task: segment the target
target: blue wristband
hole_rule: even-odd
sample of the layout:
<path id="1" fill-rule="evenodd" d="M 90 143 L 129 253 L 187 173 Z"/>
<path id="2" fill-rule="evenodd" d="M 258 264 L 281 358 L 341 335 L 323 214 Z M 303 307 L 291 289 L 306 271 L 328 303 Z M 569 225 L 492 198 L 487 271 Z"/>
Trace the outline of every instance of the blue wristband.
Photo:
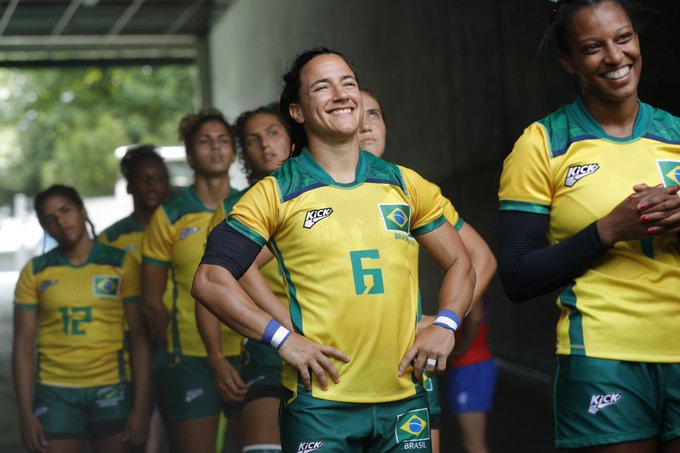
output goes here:
<path id="1" fill-rule="evenodd" d="M 446 309 L 442 309 L 437 315 L 433 324 L 441 327 L 445 328 L 454 332 L 458 329 L 461 324 L 461 321 L 457 314 L 451 310 Z"/>
<path id="2" fill-rule="evenodd" d="M 283 344 L 288 338 L 290 335 L 290 331 L 284 327 L 273 318 L 266 327 L 260 342 L 264 344 L 269 345 L 276 349 L 278 351 Z"/>

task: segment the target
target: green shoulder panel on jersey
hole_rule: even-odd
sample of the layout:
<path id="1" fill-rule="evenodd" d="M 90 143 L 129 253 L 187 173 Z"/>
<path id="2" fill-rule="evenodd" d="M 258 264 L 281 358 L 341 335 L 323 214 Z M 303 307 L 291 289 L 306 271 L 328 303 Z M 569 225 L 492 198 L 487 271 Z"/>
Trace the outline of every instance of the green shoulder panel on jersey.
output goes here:
<path id="1" fill-rule="evenodd" d="M 95 241 L 93 249 L 87 263 L 103 265 L 108 265 L 116 267 L 121 267 L 123 264 L 126 251 L 112 247 Z"/>
<path id="2" fill-rule="evenodd" d="M 281 201 L 286 202 L 310 190 L 326 186 L 333 186 L 351 188 L 366 182 L 392 184 L 398 186 L 406 193 L 406 187 L 402 174 L 397 165 L 386 162 L 365 151 L 361 151 L 357 166 L 355 182 L 347 184 L 337 183 L 322 169 L 305 148 L 298 157 L 286 161 L 272 176 L 276 180 L 281 196 Z"/>
<path id="3" fill-rule="evenodd" d="M 63 257 L 59 250 L 55 248 L 47 253 L 32 259 L 32 264 L 33 274 L 36 275 L 43 271 L 49 267 L 68 265 L 67 261 Z"/>
<path id="4" fill-rule="evenodd" d="M 646 138 L 667 143 L 680 145 L 680 118 L 677 117 L 663 110 L 654 108 L 645 104 L 641 104 L 641 107 L 647 107 L 651 112 L 651 120 L 647 131 L 644 136 Z"/>
<path id="5" fill-rule="evenodd" d="M 571 104 L 565 105 L 538 122 L 545 129 L 548 141 L 550 155 L 554 158 L 563 155 L 567 151 L 571 144 L 578 141 L 597 138 L 592 131 L 589 116 L 585 114 L 585 110 L 579 98 Z"/>
<path id="6" fill-rule="evenodd" d="M 131 215 L 118 221 L 106 229 L 101 233 L 106 239 L 109 242 L 113 242 L 119 238 L 122 235 L 135 232 L 139 232 L 145 230 Z"/>
<path id="7" fill-rule="evenodd" d="M 193 213 L 202 212 L 211 212 L 200 200 L 196 194 L 192 186 L 173 196 L 165 202 L 163 203 L 162 207 L 170 224 L 173 224 L 179 220 L 182 216 Z"/>
<path id="8" fill-rule="evenodd" d="M 399 187 L 404 193 L 408 195 L 407 186 L 406 186 L 402 172 L 396 164 L 391 163 L 379 158 L 368 152 L 362 150 L 361 155 L 365 162 L 366 168 L 366 181 L 368 182 L 390 184 Z"/>

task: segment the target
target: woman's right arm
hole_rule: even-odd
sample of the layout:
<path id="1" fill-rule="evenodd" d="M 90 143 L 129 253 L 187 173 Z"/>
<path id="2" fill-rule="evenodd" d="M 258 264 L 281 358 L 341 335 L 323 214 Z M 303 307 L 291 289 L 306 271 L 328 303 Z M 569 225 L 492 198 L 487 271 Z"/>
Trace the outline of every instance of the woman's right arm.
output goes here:
<path id="1" fill-rule="evenodd" d="M 609 213 L 567 239 L 549 246 L 546 239 L 550 220 L 549 215 L 531 213 L 520 211 L 499 211 L 499 273 L 506 295 L 514 302 L 521 302 L 557 289 L 565 285 L 589 269 L 594 261 L 603 255 L 619 241 L 638 240 L 650 234 L 648 227 L 641 217 L 642 212 L 652 206 L 664 206 L 664 210 L 675 210 L 680 202 L 675 194 L 677 188 L 664 188 L 656 187 L 646 189 L 627 197 Z"/>
<path id="2" fill-rule="evenodd" d="M 35 416 L 32 409 L 33 399 L 34 371 L 34 349 L 37 326 L 37 309 L 21 310 L 15 308 L 14 315 L 13 354 L 12 361 L 14 381 L 21 428 L 22 440 L 29 451 L 47 452 L 47 444 L 41 424 Z"/>
<path id="3" fill-rule="evenodd" d="M 163 295 L 166 289 L 168 274 L 168 269 L 164 267 L 145 262 L 142 265 L 141 281 L 142 291 L 142 299 L 140 308 L 147 327 L 149 330 L 149 336 L 153 345 L 158 346 L 166 346 L 166 331 L 169 320 L 168 314 L 163 304 Z"/>

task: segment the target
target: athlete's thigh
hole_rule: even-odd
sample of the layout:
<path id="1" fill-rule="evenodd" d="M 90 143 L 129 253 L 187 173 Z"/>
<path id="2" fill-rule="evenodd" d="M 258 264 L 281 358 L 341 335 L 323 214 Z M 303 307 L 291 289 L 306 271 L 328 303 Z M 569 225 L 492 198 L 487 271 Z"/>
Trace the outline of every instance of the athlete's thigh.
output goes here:
<path id="1" fill-rule="evenodd" d="M 242 433 L 243 445 L 246 446 L 260 444 L 280 444 L 279 427 L 279 415 L 280 398 L 267 397 L 252 400 L 243 405 L 241 412 L 241 420 L 243 428 Z"/>
<path id="2" fill-rule="evenodd" d="M 283 393 L 280 423 L 281 443 L 284 453 L 311 452 L 363 452 L 367 441 L 371 435 L 373 422 L 371 404 L 357 404 L 336 402 L 318 399 L 306 394 L 294 393 L 284 388 Z"/>
<path id="3" fill-rule="evenodd" d="M 642 441 L 655 438 L 660 434 L 661 416 L 658 406 L 658 381 L 655 376 L 655 369 L 648 364 L 599 359 L 584 357 L 558 356 L 554 387 L 555 443 L 558 448 L 582 448 Z"/>
<path id="4" fill-rule="evenodd" d="M 124 453 L 134 450 L 129 449 L 123 441 L 123 432 L 119 432 L 108 435 L 108 436 L 99 438 L 91 442 L 93 453 Z"/>
<path id="5" fill-rule="evenodd" d="M 170 422 L 182 422 L 219 414 L 221 407 L 221 398 L 218 391 L 211 371 L 204 358 L 181 356 L 164 370 L 165 375 L 160 381 L 160 389 L 161 409 L 164 419 Z"/>
<path id="6" fill-rule="evenodd" d="M 182 421 L 168 422 L 168 435 L 169 433 L 173 453 L 211 453 L 215 452 L 219 419 L 219 413 L 208 416 Z"/>
<path id="7" fill-rule="evenodd" d="M 394 402 L 375 404 L 375 430 L 370 453 L 381 453 L 411 451 L 418 452 L 432 452 L 430 418 L 426 393 L 420 392 L 415 395 L 406 399 Z"/>
<path id="8" fill-rule="evenodd" d="M 85 444 L 84 440 L 76 439 L 52 439 L 47 441 L 47 453 L 81 453 Z"/>

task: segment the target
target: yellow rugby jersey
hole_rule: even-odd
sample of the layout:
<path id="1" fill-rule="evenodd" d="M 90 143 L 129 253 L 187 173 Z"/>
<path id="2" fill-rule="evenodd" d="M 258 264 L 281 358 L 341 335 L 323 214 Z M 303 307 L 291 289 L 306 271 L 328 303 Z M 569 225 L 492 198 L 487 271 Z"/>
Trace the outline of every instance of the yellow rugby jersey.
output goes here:
<path id="1" fill-rule="evenodd" d="M 272 260 L 260 269 L 260 271 L 269 288 L 279 300 L 288 305 L 288 297 L 285 288 L 282 273 L 276 261 Z M 235 204 L 245 192 L 241 192 L 239 197 L 228 197 L 216 210 L 211 220 L 207 231 L 210 232 L 220 223 L 226 219 L 226 213 L 231 212 Z"/>
<path id="2" fill-rule="evenodd" d="M 214 212 L 205 207 L 196 194 L 192 186 L 169 199 L 155 212 L 143 238 L 142 247 L 143 262 L 158 266 L 167 267 L 172 281 L 172 292 L 165 292 L 164 303 L 170 314 L 167 336 L 169 352 L 198 357 L 206 357 L 207 353 L 197 329 L 194 308 L 195 301 L 190 292 L 195 272 L 205 249 L 208 225 Z M 222 351 L 226 356 L 240 355 L 241 337 L 225 325 L 221 325 Z M 243 194 L 232 188 L 229 198 L 238 198 Z"/>
<path id="3" fill-rule="evenodd" d="M 516 143 L 512 152 L 505 161 L 499 190 L 500 209 L 531 212 L 550 216 L 548 239 L 551 244 L 564 240 L 610 212 L 618 204 L 633 192 L 633 184 L 643 183 L 653 186 L 662 183 L 667 186 L 680 184 L 680 119 L 641 102 L 632 138 L 622 139 L 607 136 L 579 99 L 528 127 Z M 680 314 L 680 264 L 678 236 L 645 237 L 642 241 L 619 242 L 587 271 L 564 288 L 557 301 L 561 314 L 557 327 L 557 353 L 631 361 L 660 362 L 680 362 L 680 334 L 677 325 Z"/>
<path id="4" fill-rule="evenodd" d="M 37 337 L 38 367 L 37 380 L 40 384 L 74 387 L 90 387 L 116 384 L 130 380 L 130 368 L 124 344 L 124 303 L 137 303 L 140 299 L 139 274 L 139 263 L 130 253 L 95 242 L 86 263 L 79 266 L 72 266 L 58 248 L 29 261 L 22 270 L 16 288 L 14 301 L 16 310 L 37 310 Z"/>
<path id="5" fill-rule="evenodd" d="M 431 186 L 415 172 L 386 162 L 366 152 L 360 154 L 354 184 L 335 183 L 305 149 L 299 157 L 286 161 L 280 169 L 251 188 L 236 205 L 229 217 L 228 224 L 264 247 L 267 242 L 283 271 L 291 316 L 296 331 L 316 342 L 335 347 L 350 355 L 351 361 L 346 364 L 334 361 L 342 381 L 323 392 L 314 378 L 311 394 L 320 399 L 349 402 L 382 402 L 399 400 L 415 394 L 416 385 L 410 371 L 400 378 L 396 375 L 398 364 L 414 341 L 417 310 L 417 272 L 408 256 L 416 246 L 413 236 L 429 232 L 445 223 L 441 207 L 437 205 Z M 294 391 L 303 392 L 295 369 L 284 363 L 283 385 Z"/>
<path id="6" fill-rule="evenodd" d="M 141 250 L 142 240 L 144 232 L 144 228 L 131 215 L 118 221 L 103 231 L 98 237 L 99 242 L 120 249 L 124 250 L 134 255 L 137 260 L 141 263 Z"/>

